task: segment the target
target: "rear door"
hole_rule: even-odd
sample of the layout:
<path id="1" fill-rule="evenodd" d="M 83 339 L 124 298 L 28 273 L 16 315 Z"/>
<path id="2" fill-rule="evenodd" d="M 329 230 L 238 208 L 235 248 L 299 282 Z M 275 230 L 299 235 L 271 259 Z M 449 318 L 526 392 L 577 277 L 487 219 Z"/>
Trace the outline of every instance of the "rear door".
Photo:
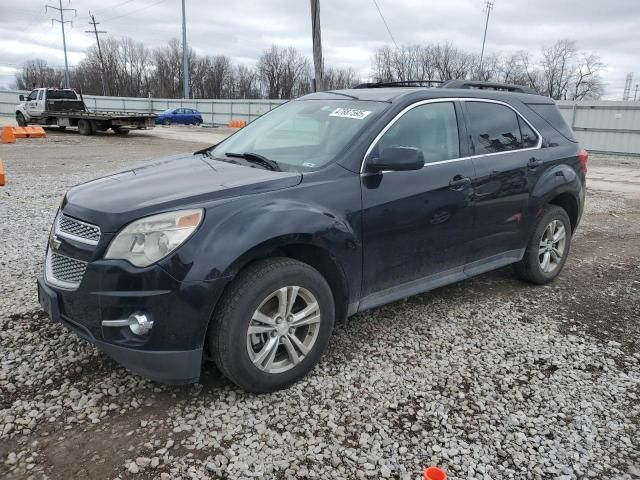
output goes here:
<path id="1" fill-rule="evenodd" d="M 532 184 L 531 172 L 539 166 L 537 154 L 541 141 L 539 136 L 530 124 L 509 105 L 496 101 L 474 99 L 463 101 L 472 151 L 472 158 L 475 174 L 473 181 L 473 206 L 475 222 L 472 244 L 468 255 L 466 273 L 473 274 L 476 267 L 483 271 L 488 263 L 506 264 L 519 259 L 526 244 L 527 222 L 533 221 L 528 215 Z"/>
<path id="2" fill-rule="evenodd" d="M 366 173 L 366 159 L 362 182 L 363 218 L 363 298 L 361 307 L 365 308 L 423 291 L 461 278 L 473 222 L 471 210 L 468 206 L 471 196 L 472 164 L 460 142 L 459 131 L 464 130 L 459 108 L 454 101 L 424 101 L 412 106 L 389 124 L 369 151 L 367 159 L 377 156 L 384 148 L 392 146 L 407 146 L 421 149 L 425 159 L 425 166 L 421 170 L 384 172 L 376 174 Z"/>

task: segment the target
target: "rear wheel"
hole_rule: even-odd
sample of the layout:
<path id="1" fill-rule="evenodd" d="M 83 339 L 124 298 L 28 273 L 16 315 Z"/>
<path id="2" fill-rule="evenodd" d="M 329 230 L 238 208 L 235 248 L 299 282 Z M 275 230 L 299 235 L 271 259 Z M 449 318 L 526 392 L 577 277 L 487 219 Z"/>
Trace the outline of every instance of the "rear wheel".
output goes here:
<path id="1" fill-rule="evenodd" d="M 17 112 L 16 115 L 16 121 L 18 125 L 19 126 L 23 127 L 26 126 L 26 121 L 24 116 L 21 112 Z"/>
<path id="2" fill-rule="evenodd" d="M 240 273 L 225 293 L 215 313 L 209 336 L 209 348 L 218 367 L 226 377 L 246 390 L 258 393 L 270 392 L 287 387 L 306 375 L 318 362 L 328 343 L 334 324 L 334 302 L 332 292 L 326 281 L 319 272 L 308 265 L 288 258 L 275 258 L 257 262 Z"/>
<path id="3" fill-rule="evenodd" d="M 84 119 L 80 119 L 78 122 L 78 130 L 81 135 L 91 135 L 95 132 L 94 127 L 91 122 L 90 120 Z"/>
<path id="4" fill-rule="evenodd" d="M 67 127 L 64 125 L 60 125 L 58 126 L 59 130 L 65 130 Z"/>
<path id="5" fill-rule="evenodd" d="M 127 129 L 119 127 L 112 127 L 113 132 L 118 135 L 125 135 L 129 134 L 129 129 Z"/>
<path id="6" fill-rule="evenodd" d="M 523 280 L 540 285 L 550 283 L 560 274 L 569 254 L 571 238 L 571 225 L 568 215 L 563 208 L 553 205 L 548 205 L 545 209 L 528 244 L 523 259 L 516 266 L 516 271 Z"/>

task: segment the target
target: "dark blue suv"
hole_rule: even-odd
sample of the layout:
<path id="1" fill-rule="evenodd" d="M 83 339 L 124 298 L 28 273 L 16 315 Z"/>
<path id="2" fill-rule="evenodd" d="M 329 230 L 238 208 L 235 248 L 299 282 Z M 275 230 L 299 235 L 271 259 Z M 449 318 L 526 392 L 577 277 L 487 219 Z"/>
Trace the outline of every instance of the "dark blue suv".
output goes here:
<path id="1" fill-rule="evenodd" d="M 457 81 L 430 88 L 375 85 L 308 95 L 280 106 L 213 147 L 190 154 L 166 158 L 76 186 L 67 193 L 54 222 L 46 255 L 45 272 L 38 289 L 40 302 L 53 321 L 59 321 L 133 371 L 163 383 L 197 382 L 203 358 L 212 358 L 226 377 L 249 391 L 266 392 L 286 387 L 308 373 L 319 360 L 336 322 L 358 312 L 511 264 L 522 279 L 543 285 L 557 278 L 569 254 L 570 242 L 581 217 L 585 196 L 586 152 L 580 148 L 553 101 L 516 86 Z"/>

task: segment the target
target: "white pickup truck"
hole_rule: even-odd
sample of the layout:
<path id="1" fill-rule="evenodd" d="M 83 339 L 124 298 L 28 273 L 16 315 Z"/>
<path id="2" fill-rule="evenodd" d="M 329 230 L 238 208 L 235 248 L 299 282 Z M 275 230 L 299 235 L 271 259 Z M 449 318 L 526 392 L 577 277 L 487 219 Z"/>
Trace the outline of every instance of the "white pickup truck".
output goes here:
<path id="1" fill-rule="evenodd" d="M 19 126 L 24 126 L 29 124 L 48 125 L 56 125 L 62 129 L 69 127 L 77 127 L 80 134 L 85 135 L 91 135 L 98 131 L 106 131 L 110 129 L 117 134 L 126 134 L 132 129 L 154 128 L 156 115 L 151 113 L 125 112 L 94 112 L 87 109 L 81 94 L 79 95 L 72 89 L 39 88 L 32 90 L 28 96 L 20 95 L 19 98 L 21 103 L 16 106 L 16 120 Z"/>

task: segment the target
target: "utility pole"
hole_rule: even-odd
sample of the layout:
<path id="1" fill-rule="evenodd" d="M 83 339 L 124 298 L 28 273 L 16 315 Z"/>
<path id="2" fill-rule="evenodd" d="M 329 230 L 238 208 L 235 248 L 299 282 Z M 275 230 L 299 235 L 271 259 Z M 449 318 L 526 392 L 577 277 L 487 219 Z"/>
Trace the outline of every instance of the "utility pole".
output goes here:
<path id="1" fill-rule="evenodd" d="M 631 93 L 631 89 L 633 78 L 634 73 L 633 72 L 629 72 L 626 77 L 622 101 L 629 101 L 630 99 Z"/>
<path id="2" fill-rule="evenodd" d="M 190 98 L 189 87 L 189 67 L 188 62 L 186 26 L 185 4 L 185 0 L 182 0 L 182 36 L 183 58 L 183 98 L 188 99 Z"/>
<path id="3" fill-rule="evenodd" d="M 634 101 L 637 101 L 638 92 L 639 88 L 640 85 L 638 84 L 635 85 Z"/>
<path id="4" fill-rule="evenodd" d="M 483 39 L 482 46 L 481 55 L 479 65 L 479 75 L 483 74 L 482 73 L 483 61 L 485 46 L 488 27 L 489 18 L 494 5 L 494 0 L 486 0 L 485 3 L 486 19 Z"/>
<path id="5" fill-rule="evenodd" d="M 107 95 L 106 87 L 105 74 L 105 69 L 104 62 L 102 54 L 101 49 L 99 34 L 105 34 L 108 32 L 101 30 L 97 30 L 97 26 L 100 22 L 96 22 L 94 15 L 89 13 L 92 21 L 88 23 L 93 26 L 93 31 L 85 31 L 85 33 L 94 33 L 96 38 L 97 45 L 99 58 L 101 66 L 101 70 L 102 92 L 103 96 Z"/>
<path id="6" fill-rule="evenodd" d="M 323 62 L 321 38 L 320 7 L 320 0 L 310 0 L 311 9 L 312 29 L 313 50 L 314 70 L 315 75 L 314 82 L 314 91 L 324 91 L 323 66 Z"/>
<path id="7" fill-rule="evenodd" d="M 72 25 L 72 21 L 64 21 L 64 11 L 73 11 L 76 16 L 77 14 L 77 9 L 63 8 L 62 5 L 62 0 L 59 0 L 59 8 L 51 5 L 45 5 L 45 13 L 50 8 L 59 11 L 60 15 L 60 19 L 51 19 L 52 23 L 57 22 L 61 24 L 62 32 L 64 54 L 65 66 L 65 88 L 70 88 L 67 54 L 66 42 L 65 29 L 65 23 L 68 23 Z"/>

